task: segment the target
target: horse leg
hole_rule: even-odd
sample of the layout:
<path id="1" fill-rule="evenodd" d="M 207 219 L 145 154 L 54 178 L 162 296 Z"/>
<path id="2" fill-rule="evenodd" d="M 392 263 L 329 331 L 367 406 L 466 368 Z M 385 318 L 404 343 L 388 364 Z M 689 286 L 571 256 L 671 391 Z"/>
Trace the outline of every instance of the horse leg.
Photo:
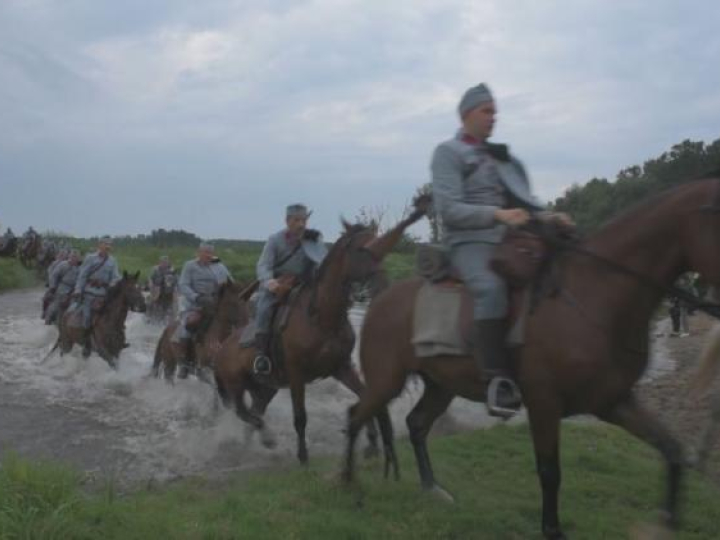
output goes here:
<path id="1" fill-rule="evenodd" d="M 409 431 L 409 436 L 414 450 L 423 489 L 436 493 L 442 498 L 450 502 L 454 501 L 452 495 L 436 483 L 432 468 L 426 443 L 429 432 L 434 422 L 441 414 L 445 412 L 455 395 L 445 390 L 427 377 L 423 377 L 425 388 L 423 395 L 411 412 L 407 416 L 406 421 Z"/>
<path id="2" fill-rule="evenodd" d="M 542 531 L 545 538 L 549 540 L 562 540 L 566 538 L 560 527 L 558 511 L 558 498 L 561 481 L 561 473 L 559 457 L 559 443 L 561 414 L 559 406 L 554 406 L 552 399 L 532 400 L 530 395 L 526 395 L 526 403 L 528 411 L 536 461 L 536 469 L 540 481 L 542 493 Z"/>
<path id="3" fill-rule="evenodd" d="M 362 383 L 358 374 L 351 364 L 347 363 L 333 377 L 340 382 L 359 397 L 364 390 L 364 386 Z M 374 419 L 371 418 L 366 425 L 367 429 L 368 445 L 365 451 L 365 457 L 368 458 L 377 456 L 379 452 L 378 445 L 378 434 Z"/>
<path id="4" fill-rule="evenodd" d="M 601 419 L 620 427 L 659 450 L 665 459 L 667 468 L 667 492 L 663 517 L 664 525 L 673 529 L 677 528 L 679 519 L 678 510 L 683 468 L 683 452 L 680 444 L 657 418 L 638 404 L 633 395 L 631 395 L 605 414 L 599 415 Z"/>
<path id="5" fill-rule="evenodd" d="M 294 425 L 297 437 L 297 446 L 298 444 L 297 456 L 301 464 L 305 465 L 308 461 L 308 454 L 306 442 L 305 432 L 307 420 L 307 416 L 305 406 L 305 387 L 304 383 L 300 377 L 294 377 L 295 380 L 290 383 L 291 398 L 293 407 Z"/>
<path id="6" fill-rule="evenodd" d="M 277 393 L 277 389 L 266 387 L 259 387 L 250 391 L 252 398 L 251 412 L 259 417 L 263 416 L 269 404 Z M 277 443 L 266 423 L 263 423 L 263 427 L 260 431 L 260 439 L 263 446 L 269 449 L 275 448 Z"/>
<path id="7" fill-rule="evenodd" d="M 385 470 L 392 464 L 396 478 L 399 478 L 399 469 L 392 441 L 392 425 L 386 406 L 402 390 L 408 373 L 399 369 L 387 370 L 388 367 L 395 367 L 388 363 L 377 373 L 372 373 L 366 369 L 366 386 L 358 402 L 350 407 L 348 411 L 347 443 L 344 467 L 342 473 L 343 482 L 352 483 L 354 476 L 354 446 L 360 430 L 370 419 L 377 417 L 384 445 L 386 465 Z"/>

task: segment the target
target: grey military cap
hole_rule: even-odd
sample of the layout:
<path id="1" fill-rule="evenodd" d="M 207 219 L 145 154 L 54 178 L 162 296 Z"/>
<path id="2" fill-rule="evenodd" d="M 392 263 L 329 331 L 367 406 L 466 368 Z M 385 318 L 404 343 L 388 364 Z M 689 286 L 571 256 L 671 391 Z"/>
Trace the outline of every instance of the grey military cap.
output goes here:
<path id="1" fill-rule="evenodd" d="M 461 118 L 465 116 L 469 112 L 484 103 L 487 102 L 493 101 L 493 97 L 488 87 L 485 83 L 481 83 L 476 86 L 467 89 L 460 101 L 458 105 L 458 112 Z"/>
<path id="2" fill-rule="evenodd" d="M 286 217 L 297 217 L 308 218 L 312 213 L 311 211 L 309 212 L 306 206 L 299 203 L 287 205 L 286 212 Z"/>

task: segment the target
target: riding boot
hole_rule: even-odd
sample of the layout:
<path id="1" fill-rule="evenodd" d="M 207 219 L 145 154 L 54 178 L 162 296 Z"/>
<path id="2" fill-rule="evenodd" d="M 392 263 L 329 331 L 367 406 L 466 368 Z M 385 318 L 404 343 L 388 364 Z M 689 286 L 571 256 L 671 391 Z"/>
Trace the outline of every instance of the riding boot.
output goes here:
<path id="1" fill-rule="evenodd" d="M 258 332 L 255 337 L 255 341 L 256 355 L 253 364 L 253 370 L 256 375 L 266 376 L 270 374 L 272 370 L 272 364 L 269 355 L 269 345 L 270 337 L 268 333 L 262 332 Z"/>
<path id="2" fill-rule="evenodd" d="M 193 366 L 191 350 L 192 346 L 190 338 L 182 338 L 179 342 L 181 353 L 181 358 L 178 371 L 178 378 L 183 379 L 187 378 Z"/>
<path id="3" fill-rule="evenodd" d="M 487 386 L 486 395 L 486 404 L 490 415 L 508 418 L 517 413 L 522 405 L 522 401 L 519 390 L 510 375 L 508 358 L 509 352 L 505 344 L 506 330 L 507 325 L 504 319 L 475 320 L 475 341 L 473 349 L 474 357 Z"/>
<path id="4" fill-rule="evenodd" d="M 88 358 L 91 354 L 92 350 L 91 344 L 92 338 L 92 328 L 85 328 L 83 331 L 82 346 L 83 344 L 82 355 L 84 358 Z"/>

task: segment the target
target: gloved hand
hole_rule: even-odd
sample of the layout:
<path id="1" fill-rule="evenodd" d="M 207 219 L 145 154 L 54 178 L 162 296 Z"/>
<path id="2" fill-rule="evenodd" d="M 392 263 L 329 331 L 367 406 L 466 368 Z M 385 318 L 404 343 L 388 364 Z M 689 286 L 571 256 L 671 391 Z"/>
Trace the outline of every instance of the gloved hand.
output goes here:
<path id="1" fill-rule="evenodd" d="M 312 241 L 317 241 L 320 236 L 320 231 L 313 229 L 306 229 L 304 232 L 303 237 L 304 239 Z"/>

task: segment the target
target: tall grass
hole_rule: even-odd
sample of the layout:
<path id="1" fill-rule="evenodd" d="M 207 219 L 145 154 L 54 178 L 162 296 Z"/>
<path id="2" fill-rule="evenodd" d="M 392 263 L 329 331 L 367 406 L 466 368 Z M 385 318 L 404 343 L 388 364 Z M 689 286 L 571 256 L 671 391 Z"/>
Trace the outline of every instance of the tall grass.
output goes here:
<path id="1" fill-rule="evenodd" d="M 16 258 L 0 258 L 0 291 L 20 288 L 29 287 L 37 283 L 36 275 L 33 270 L 28 270 L 24 268 Z"/>

